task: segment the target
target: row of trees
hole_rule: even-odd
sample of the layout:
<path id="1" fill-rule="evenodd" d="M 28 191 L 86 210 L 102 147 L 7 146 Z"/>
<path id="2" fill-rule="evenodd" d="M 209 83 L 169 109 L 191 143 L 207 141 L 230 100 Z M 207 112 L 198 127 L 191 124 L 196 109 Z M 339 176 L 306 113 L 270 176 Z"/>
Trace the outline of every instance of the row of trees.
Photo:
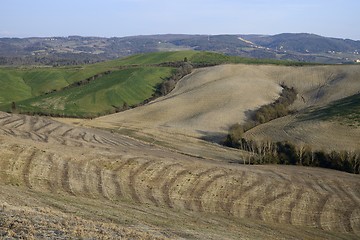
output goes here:
<path id="1" fill-rule="evenodd" d="M 278 142 L 274 143 L 270 141 L 261 141 L 247 140 L 242 137 L 238 143 L 238 148 L 249 152 L 250 154 L 248 159 L 243 163 L 254 164 L 275 164 L 296 165 L 318 167 L 333 169 L 356 174 L 360 174 L 360 151 L 333 151 L 329 153 L 318 150 L 314 150 L 310 147 L 303 144 L 294 145 L 288 142 Z"/>
<path id="2" fill-rule="evenodd" d="M 274 102 L 270 104 L 261 107 L 253 113 L 251 118 L 246 123 L 241 125 L 237 123 L 230 127 L 228 135 L 226 140 L 225 145 L 236 148 L 243 135 L 243 133 L 258 125 L 265 123 L 277 118 L 285 116 L 291 113 L 288 107 L 295 101 L 297 96 L 297 92 L 294 88 L 290 88 L 283 84 L 281 84 L 282 88 L 283 88 L 281 93 L 278 99 Z"/>
<path id="3" fill-rule="evenodd" d="M 155 93 L 153 95 L 154 98 L 161 96 L 164 96 L 171 92 L 174 88 L 176 84 L 180 79 L 189 74 L 193 71 L 193 66 L 189 63 L 187 62 L 187 58 L 184 59 L 184 60 L 172 75 L 161 83 L 157 85 Z"/>

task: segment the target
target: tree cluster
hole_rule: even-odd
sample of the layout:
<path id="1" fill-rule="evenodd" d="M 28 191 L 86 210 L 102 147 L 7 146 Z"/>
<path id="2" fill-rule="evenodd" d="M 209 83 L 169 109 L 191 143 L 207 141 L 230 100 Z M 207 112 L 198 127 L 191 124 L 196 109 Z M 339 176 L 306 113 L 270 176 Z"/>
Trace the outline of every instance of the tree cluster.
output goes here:
<path id="1" fill-rule="evenodd" d="M 260 107 L 255 113 L 253 119 L 255 121 L 255 125 L 262 124 L 270 121 L 274 119 L 288 115 L 290 112 L 287 108 L 296 100 L 297 92 L 294 88 L 290 88 L 282 84 L 283 89 L 281 93 L 279 98 L 273 103 Z"/>
<path id="2" fill-rule="evenodd" d="M 238 148 L 250 152 L 250 157 L 248 161 L 249 164 L 273 164 L 296 165 L 327 168 L 338 170 L 356 174 L 360 174 L 360 151 L 333 151 L 329 153 L 323 151 L 317 150 L 316 151 L 307 146 L 299 144 L 300 145 L 295 145 L 288 142 L 278 142 L 274 143 L 269 141 L 261 141 L 247 140 L 242 137 L 238 143 Z"/>
<path id="3" fill-rule="evenodd" d="M 172 75 L 161 83 L 156 86 L 156 90 L 154 94 L 153 93 L 153 98 L 159 97 L 160 96 L 164 96 L 171 92 L 174 88 L 177 82 L 182 78 L 187 75 L 191 73 L 193 69 L 192 65 L 186 61 L 184 61 L 188 59 L 185 58 L 183 62 L 181 64 Z"/>

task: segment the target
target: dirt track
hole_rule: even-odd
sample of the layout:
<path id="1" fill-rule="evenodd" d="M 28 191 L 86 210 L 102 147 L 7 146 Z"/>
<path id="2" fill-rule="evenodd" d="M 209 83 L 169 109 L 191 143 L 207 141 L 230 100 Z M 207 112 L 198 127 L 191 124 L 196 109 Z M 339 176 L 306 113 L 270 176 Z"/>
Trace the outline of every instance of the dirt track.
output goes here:
<path id="1" fill-rule="evenodd" d="M 6 186 L 19 186 L 14 189 L 26 189 L 49 196 L 63 196 L 85 202 L 92 199 L 111 204 L 125 202 L 149 206 L 165 210 L 195 214 L 214 214 L 214 216 L 227 216 L 232 219 L 249 219 L 249 221 L 262 221 L 266 224 L 278 223 L 287 225 L 285 234 L 292 234 L 295 230 L 290 226 L 309 227 L 308 236 L 327 238 L 326 232 L 316 231 L 325 230 L 360 235 L 360 176 L 334 171 L 297 167 L 275 166 L 245 166 L 241 164 L 230 164 L 220 159 L 202 159 L 188 156 L 114 133 L 91 129 L 70 126 L 46 118 L 12 115 L 0 113 L 1 144 L 0 167 L 0 180 Z M 159 226 L 163 229 L 172 229 L 177 224 L 169 226 Z M 151 220 L 139 216 L 143 223 Z M 268 225 L 275 232 L 280 228 Z M 208 238 L 200 229 L 201 238 Z M 234 238 L 236 231 L 232 231 L 230 238 Z M 259 236 L 265 232 L 258 231 Z"/>

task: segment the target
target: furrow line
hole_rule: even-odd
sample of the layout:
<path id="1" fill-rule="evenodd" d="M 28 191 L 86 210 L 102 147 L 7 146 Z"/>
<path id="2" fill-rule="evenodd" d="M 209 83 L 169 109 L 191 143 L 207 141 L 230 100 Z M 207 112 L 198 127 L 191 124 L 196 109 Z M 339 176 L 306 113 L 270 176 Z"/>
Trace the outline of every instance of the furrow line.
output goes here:
<path id="1" fill-rule="evenodd" d="M 121 198 L 124 197 L 124 194 L 121 186 L 119 182 L 118 176 L 120 171 L 121 171 L 124 166 L 137 159 L 138 158 L 130 158 L 126 160 L 126 161 L 116 168 L 114 170 L 112 173 L 112 182 L 114 183 L 115 187 L 115 192 L 116 196 Z"/>
<path id="2" fill-rule="evenodd" d="M 106 199 L 110 199 L 109 198 L 104 188 L 105 188 L 103 178 L 103 172 L 101 168 L 96 166 L 95 173 L 98 179 L 97 189 L 99 194 L 104 198 Z"/>
<path id="3" fill-rule="evenodd" d="M 33 129 L 34 132 L 38 132 L 43 129 L 44 129 L 53 124 L 53 122 L 47 122 L 49 123 L 44 123 L 46 124 L 42 125 L 35 129 Z"/>
<path id="4" fill-rule="evenodd" d="M 174 207 L 170 196 L 170 192 L 173 187 L 173 185 L 177 182 L 179 178 L 185 175 L 190 171 L 187 170 L 183 170 L 179 172 L 174 176 L 167 182 L 161 187 L 161 188 L 163 195 L 165 204 L 166 203 L 169 208 L 173 208 Z"/>
<path id="5" fill-rule="evenodd" d="M 75 128 L 71 128 L 66 130 L 61 134 L 62 137 L 66 137 L 71 131 L 75 130 Z"/>
<path id="6" fill-rule="evenodd" d="M 203 204 L 202 202 L 203 196 L 211 185 L 215 182 L 221 178 L 228 176 L 225 174 L 220 174 L 218 175 L 213 176 L 210 180 L 206 181 L 204 185 L 200 187 L 201 188 L 193 193 L 197 195 L 196 196 L 194 201 L 195 206 L 197 206 L 199 212 L 204 212 Z"/>
<path id="7" fill-rule="evenodd" d="M 158 174 L 151 180 L 151 183 L 153 183 L 153 186 L 157 186 L 158 183 L 161 182 L 162 179 L 167 177 L 169 172 L 171 172 L 172 168 L 173 168 L 176 166 L 181 166 L 181 165 L 177 163 L 175 164 L 166 165 L 163 168 L 158 170 Z M 152 201 L 155 206 L 159 206 L 160 205 L 159 200 L 154 197 L 153 193 L 153 189 L 152 187 L 147 189 L 146 196 L 150 201 Z"/>
<path id="8" fill-rule="evenodd" d="M 186 191 L 184 195 L 185 195 L 187 199 L 185 199 L 184 204 L 185 209 L 189 210 L 193 210 L 195 209 L 191 209 L 191 206 L 194 201 L 194 205 L 195 203 L 196 202 L 199 206 L 199 202 L 194 200 L 195 199 L 197 198 L 196 191 L 197 186 L 200 184 L 201 184 L 202 178 L 204 176 L 212 173 L 213 172 L 220 171 L 216 168 L 211 168 L 204 171 L 199 174 L 195 174 L 197 175 L 195 182 L 193 183 L 193 187 Z"/>
<path id="9" fill-rule="evenodd" d="M 32 186 L 30 180 L 30 170 L 33 159 L 34 159 L 37 152 L 38 151 L 34 149 L 30 155 L 26 158 L 25 163 L 23 169 L 23 174 L 22 172 L 23 178 L 23 180 L 25 184 L 28 188 L 32 188 Z"/>
<path id="10" fill-rule="evenodd" d="M 65 160 L 63 164 L 63 173 L 61 179 L 61 183 L 62 187 L 65 191 L 71 195 L 75 196 L 71 188 L 70 181 L 69 161 L 70 160 Z"/>
<path id="11" fill-rule="evenodd" d="M 136 182 L 136 180 L 138 176 L 139 175 L 143 172 L 147 170 L 146 169 L 154 163 L 153 159 L 142 164 L 134 171 L 130 171 L 129 182 L 128 186 L 129 186 L 130 191 L 132 199 L 136 202 L 140 203 L 141 201 L 139 196 L 136 192 L 136 186 L 135 188 Z"/>

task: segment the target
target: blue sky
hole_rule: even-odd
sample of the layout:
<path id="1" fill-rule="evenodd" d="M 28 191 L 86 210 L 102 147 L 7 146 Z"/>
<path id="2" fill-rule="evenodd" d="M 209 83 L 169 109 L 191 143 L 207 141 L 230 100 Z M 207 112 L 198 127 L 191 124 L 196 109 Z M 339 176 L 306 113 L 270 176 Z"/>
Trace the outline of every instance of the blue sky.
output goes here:
<path id="1" fill-rule="evenodd" d="M 360 41 L 360 16 L 358 12 L 360 8 L 360 0 L 236 0 L 125 0 L 1 0 L 0 29 L 0 37 L 60 36 L 66 36 L 71 35 L 117 37 L 137 35 L 175 33 L 202 34 L 274 34 L 288 32 L 308 32 L 330 37 L 349 38 Z"/>

